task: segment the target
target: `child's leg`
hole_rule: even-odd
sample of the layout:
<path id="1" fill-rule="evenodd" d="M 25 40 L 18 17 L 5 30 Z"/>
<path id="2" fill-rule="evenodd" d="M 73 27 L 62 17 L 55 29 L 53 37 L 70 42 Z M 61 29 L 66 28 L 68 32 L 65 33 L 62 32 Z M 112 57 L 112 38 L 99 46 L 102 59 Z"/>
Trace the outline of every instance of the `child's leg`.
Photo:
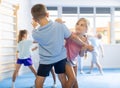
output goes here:
<path id="1" fill-rule="evenodd" d="M 93 68 L 94 63 L 92 62 L 91 61 L 90 71 L 87 73 L 91 73 L 91 72 Z"/>
<path id="2" fill-rule="evenodd" d="M 63 88 L 67 88 L 65 87 L 67 80 L 66 79 L 66 75 L 63 73 L 59 74 L 58 73 L 58 77 L 61 83 L 62 87 Z"/>
<path id="3" fill-rule="evenodd" d="M 76 77 L 77 77 L 77 72 L 78 66 L 77 65 L 73 67 Z M 75 84 L 74 82 L 73 88 L 78 88 L 78 83 L 76 78 Z"/>
<path id="4" fill-rule="evenodd" d="M 43 88 L 43 85 L 46 77 L 49 76 L 49 72 L 51 71 L 53 65 L 51 64 L 47 65 L 43 64 L 39 64 L 39 66 L 37 72 L 37 76 L 35 82 L 36 88 Z"/>
<path id="5" fill-rule="evenodd" d="M 92 69 L 93 69 L 94 63 L 98 62 L 97 61 L 97 57 L 96 53 L 92 52 L 92 59 L 90 69 L 89 73 L 91 73 Z"/>
<path id="6" fill-rule="evenodd" d="M 33 65 L 29 66 L 30 70 L 34 73 L 35 76 L 37 76 L 37 73 L 34 67 L 32 66 Z"/>
<path id="7" fill-rule="evenodd" d="M 15 82 L 16 77 L 18 74 L 19 70 L 21 66 L 21 64 L 16 64 L 16 68 L 13 74 L 12 81 L 13 82 Z"/>
<path id="8" fill-rule="evenodd" d="M 69 64 L 67 62 L 66 67 L 66 72 L 65 72 L 68 79 L 66 84 L 65 88 L 69 88 L 73 87 L 73 86 L 76 81 L 76 77 L 73 67 Z"/>
<path id="9" fill-rule="evenodd" d="M 101 65 L 97 62 L 96 63 L 96 64 L 101 74 L 103 73 Z"/>
<path id="10" fill-rule="evenodd" d="M 77 76 L 77 74 L 78 66 L 76 65 L 77 66 L 73 66 L 74 71 L 76 76 Z"/>
<path id="11" fill-rule="evenodd" d="M 51 73 L 53 77 L 54 83 L 55 85 L 56 83 L 56 77 L 55 72 L 53 67 L 52 66 Z"/>
<path id="12" fill-rule="evenodd" d="M 81 75 L 83 72 L 83 58 L 79 56 L 77 56 L 77 57 L 79 61 L 79 65 Z"/>
<path id="13" fill-rule="evenodd" d="M 72 66 L 69 66 L 71 65 L 67 62 L 66 58 L 62 60 L 56 63 L 55 64 L 54 66 L 55 70 L 56 74 L 57 73 L 62 86 L 62 88 L 72 88 L 73 85 L 76 79 L 75 74 L 73 70 Z M 67 77 L 66 78 L 66 76 L 67 76 Z"/>
<path id="14" fill-rule="evenodd" d="M 43 88 L 44 80 L 45 82 L 45 77 L 39 76 L 37 76 L 35 82 L 36 87 L 34 88 Z"/>

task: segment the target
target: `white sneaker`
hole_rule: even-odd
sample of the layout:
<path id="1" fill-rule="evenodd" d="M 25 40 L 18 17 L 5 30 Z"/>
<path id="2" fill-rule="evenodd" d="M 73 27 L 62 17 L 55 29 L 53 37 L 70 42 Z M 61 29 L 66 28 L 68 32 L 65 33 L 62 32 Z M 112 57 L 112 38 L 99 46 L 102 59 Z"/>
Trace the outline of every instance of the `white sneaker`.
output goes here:
<path id="1" fill-rule="evenodd" d="M 87 72 L 87 74 L 91 74 L 91 72 Z"/>
<path id="2" fill-rule="evenodd" d="M 80 71 L 80 74 L 84 74 L 84 72 L 82 71 Z"/>
<path id="3" fill-rule="evenodd" d="M 55 84 L 53 84 L 52 88 L 57 88 L 57 85 Z"/>
<path id="4" fill-rule="evenodd" d="M 105 73 L 102 71 L 99 73 L 102 75 Z"/>
<path id="5" fill-rule="evenodd" d="M 15 84 L 13 82 L 12 84 L 12 88 L 15 88 Z"/>

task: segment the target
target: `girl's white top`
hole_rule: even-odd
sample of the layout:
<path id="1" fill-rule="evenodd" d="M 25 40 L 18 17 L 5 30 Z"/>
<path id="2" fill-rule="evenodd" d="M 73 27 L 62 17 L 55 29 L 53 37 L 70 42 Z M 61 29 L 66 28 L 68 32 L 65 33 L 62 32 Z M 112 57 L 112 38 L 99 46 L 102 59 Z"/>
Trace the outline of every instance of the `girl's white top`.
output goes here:
<path id="1" fill-rule="evenodd" d="M 30 40 L 23 40 L 19 42 L 17 48 L 18 54 L 18 58 L 21 59 L 25 59 L 30 57 L 31 55 L 31 49 L 33 42 Z"/>

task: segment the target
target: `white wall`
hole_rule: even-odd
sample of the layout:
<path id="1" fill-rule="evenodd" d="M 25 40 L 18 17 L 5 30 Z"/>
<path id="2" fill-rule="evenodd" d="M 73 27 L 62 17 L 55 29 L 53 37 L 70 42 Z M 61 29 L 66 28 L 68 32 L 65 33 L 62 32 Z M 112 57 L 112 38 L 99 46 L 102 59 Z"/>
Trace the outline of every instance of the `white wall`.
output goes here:
<path id="1" fill-rule="evenodd" d="M 77 6 L 75 5 L 86 6 L 120 6 L 120 0 L 31 0 L 32 4 L 41 3 L 45 4 L 46 5 L 58 5 L 56 6 L 62 5 L 63 6 L 68 5 Z"/>
<path id="2" fill-rule="evenodd" d="M 30 0 L 20 0 L 19 8 L 18 15 L 18 27 L 19 31 L 21 29 L 28 29 L 26 30 L 30 31 L 32 30 L 31 21 L 31 4 Z"/>
<path id="3" fill-rule="evenodd" d="M 104 56 L 103 60 L 101 60 L 104 68 L 120 68 L 120 45 L 104 45 L 105 53 L 105 58 Z"/>
<path id="4" fill-rule="evenodd" d="M 101 64 L 103 68 L 120 68 L 120 52 L 119 54 L 120 50 L 120 45 L 103 45 L 104 49 L 104 57 L 99 59 L 100 63 Z M 91 55 L 89 52 L 88 57 L 88 58 L 84 60 L 83 61 L 84 65 L 83 63 L 83 66 L 88 67 L 90 66 L 91 62 Z"/>

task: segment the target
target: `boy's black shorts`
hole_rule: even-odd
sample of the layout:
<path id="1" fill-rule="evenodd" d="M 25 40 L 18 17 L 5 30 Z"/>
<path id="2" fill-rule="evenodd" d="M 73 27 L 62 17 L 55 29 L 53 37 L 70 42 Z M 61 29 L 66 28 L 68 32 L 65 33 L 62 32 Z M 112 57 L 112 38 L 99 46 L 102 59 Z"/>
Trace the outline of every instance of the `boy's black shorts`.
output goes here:
<path id="1" fill-rule="evenodd" d="M 38 76 L 43 76 L 44 77 L 49 76 L 49 72 L 50 72 L 53 66 L 54 66 L 55 72 L 56 73 L 58 74 L 65 73 L 65 67 L 67 60 L 67 58 L 64 59 L 58 62 L 51 64 L 48 65 L 44 64 L 39 64 L 39 67 L 37 73 Z"/>

